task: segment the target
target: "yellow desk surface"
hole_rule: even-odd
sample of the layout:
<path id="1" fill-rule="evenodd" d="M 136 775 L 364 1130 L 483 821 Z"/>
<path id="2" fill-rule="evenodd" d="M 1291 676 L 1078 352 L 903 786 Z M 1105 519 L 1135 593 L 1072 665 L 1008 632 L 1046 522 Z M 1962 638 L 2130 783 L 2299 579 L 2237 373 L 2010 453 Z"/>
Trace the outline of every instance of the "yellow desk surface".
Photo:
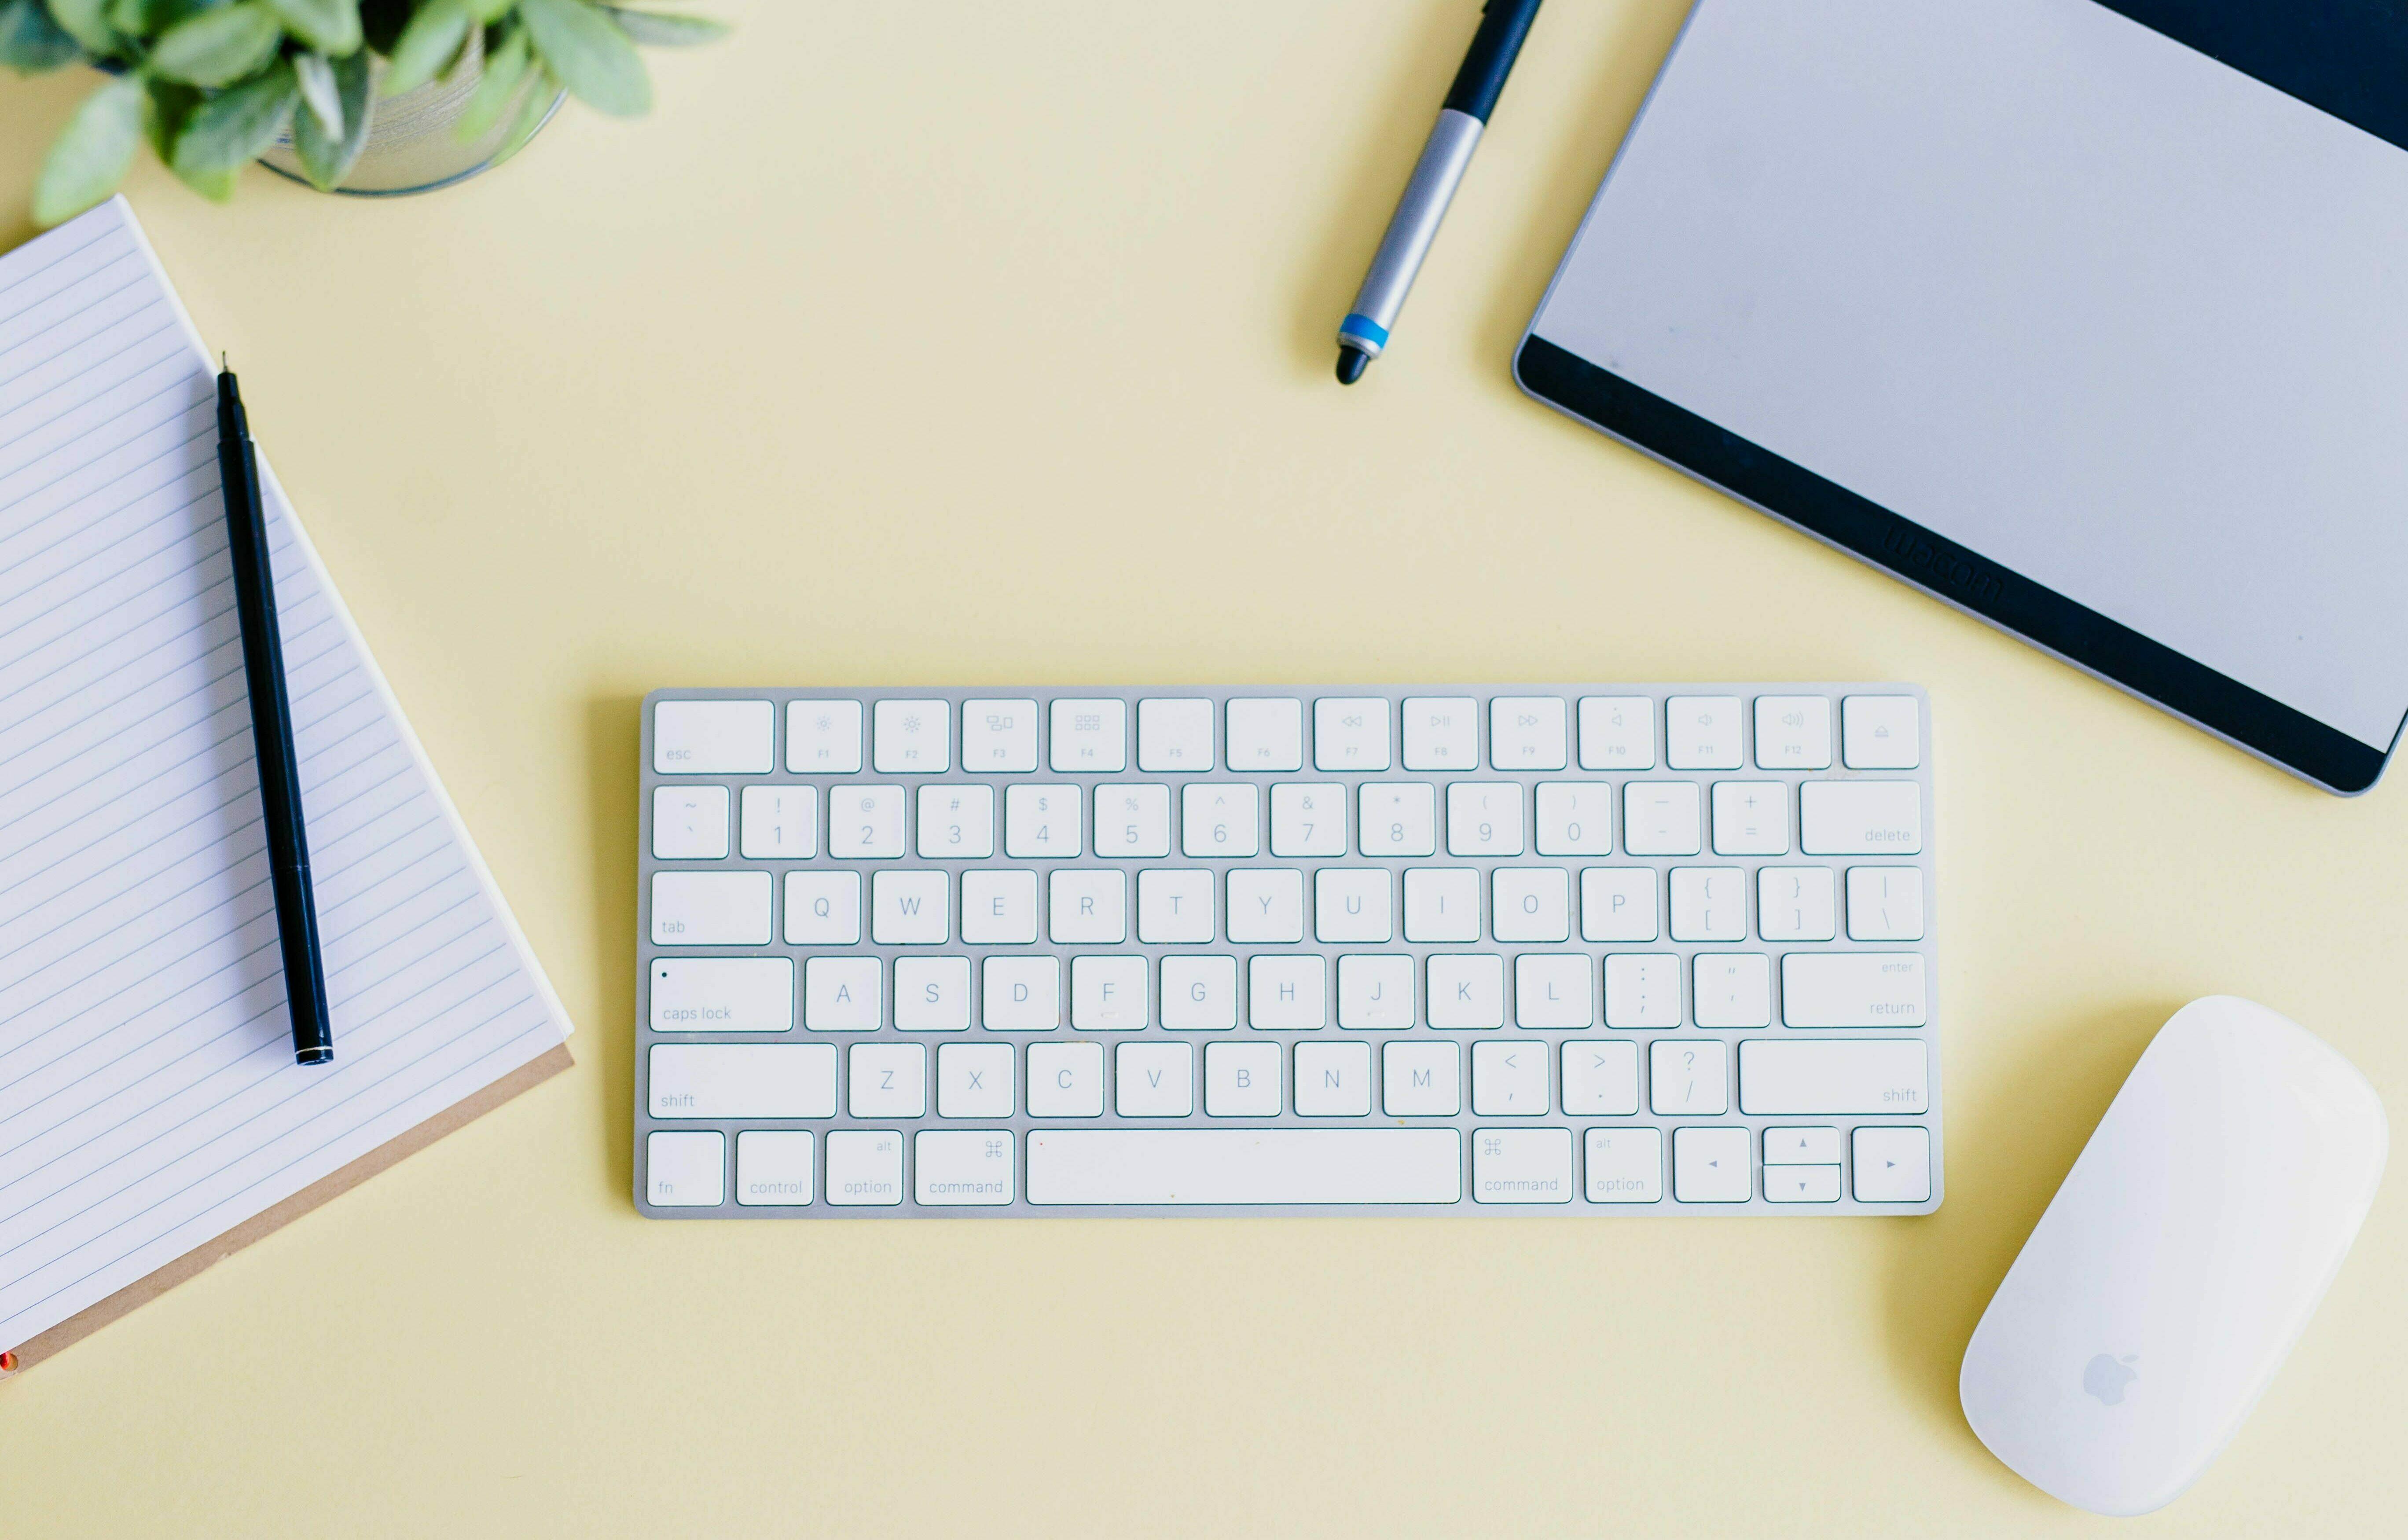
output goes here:
<path id="1" fill-rule="evenodd" d="M 579 1026 L 568 1073 L 0 1388 L 0 1529 L 10 1535 L 2030 1534 L 2104 1528 L 2027 1487 L 1977 1444 L 1957 1410 L 1956 1367 L 1977 1314 L 2150 1033 L 2184 1000 L 2216 991 L 2255 996 L 2319 1031 L 2407 1106 L 2408 786 L 2343 802 L 2303 786 L 1522 398 L 1508 355 L 1685 10 L 1680 0 L 1565 0 L 1545 9 L 1386 358 L 1351 392 L 1331 382 L 1332 335 L 1469 34 L 1473 0 L 849 4 L 723 5 L 744 27 L 728 46 L 652 57 L 660 106 L 633 124 L 571 107 L 517 164 L 451 192 L 391 204 L 328 200 L 257 173 L 220 209 L 144 165 L 129 192 L 207 340 L 233 352 L 257 431 Z M 1842 1221 L 1313 1219 L 662 1224 L 629 1202 L 638 698 L 660 684 L 1780 678 L 1919 678 L 1936 721 L 1948 1202 L 1930 1219 Z M 2408 1350 L 2408 1186 L 2395 1180 L 2290 1363 L 2219 1464 L 2143 1534 L 2371 1533 L 2408 1510 L 2401 1355 Z M 53 77 L 0 92 L 0 235 L 20 237 L 39 151 L 85 81 Z"/>

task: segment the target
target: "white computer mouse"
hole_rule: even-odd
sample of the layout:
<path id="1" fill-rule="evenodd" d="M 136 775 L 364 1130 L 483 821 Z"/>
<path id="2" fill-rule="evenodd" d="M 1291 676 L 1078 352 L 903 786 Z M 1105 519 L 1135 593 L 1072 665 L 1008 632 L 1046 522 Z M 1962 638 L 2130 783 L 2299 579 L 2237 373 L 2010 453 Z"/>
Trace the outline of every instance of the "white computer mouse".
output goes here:
<path id="1" fill-rule="evenodd" d="M 2178 1010 L 2144 1051 L 2000 1285 L 1971 1339 L 1960 1372 L 1960 1401 L 1973 1431 L 2002 1462 L 2046 1492 L 2090 1512 L 2126 1517 L 2157 1509 L 2187 1489 L 2238 1431 L 2311 1317 L 2355 1238 L 2378 1186 L 2387 1152 L 2387 1122 L 2375 1091 L 2352 1064 L 2311 1033 L 2268 1008 L 2235 997 L 2205 997 Z"/>

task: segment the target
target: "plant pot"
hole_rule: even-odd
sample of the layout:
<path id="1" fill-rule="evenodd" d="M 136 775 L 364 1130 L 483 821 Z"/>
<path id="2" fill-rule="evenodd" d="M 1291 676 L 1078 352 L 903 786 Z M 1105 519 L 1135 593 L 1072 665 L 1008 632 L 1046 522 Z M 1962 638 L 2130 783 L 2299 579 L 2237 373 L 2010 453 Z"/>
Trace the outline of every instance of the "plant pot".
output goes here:
<path id="1" fill-rule="evenodd" d="M 364 151 L 335 192 L 358 196 L 400 196 L 433 191 L 466 179 L 498 164 L 496 158 L 519 123 L 526 87 L 492 129 L 471 140 L 459 138 L 455 128 L 479 83 L 481 68 L 481 38 L 473 33 L 469 47 L 452 74 L 391 98 L 376 98 L 369 135 Z M 309 185 L 287 131 L 260 159 L 260 164 L 294 180 Z M 555 115 L 566 93 L 555 90 L 537 132 Z M 386 66 L 382 60 L 372 63 L 372 82 L 380 81 Z"/>

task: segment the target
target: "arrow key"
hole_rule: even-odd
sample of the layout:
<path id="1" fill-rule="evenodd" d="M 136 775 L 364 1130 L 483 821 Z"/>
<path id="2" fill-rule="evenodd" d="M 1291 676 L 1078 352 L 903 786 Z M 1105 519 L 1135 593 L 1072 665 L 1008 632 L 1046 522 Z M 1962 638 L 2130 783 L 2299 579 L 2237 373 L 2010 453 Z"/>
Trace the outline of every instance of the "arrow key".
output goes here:
<path id="1" fill-rule="evenodd" d="M 1750 1131 L 1741 1126 L 1677 1129 L 1674 1137 L 1674 1197 L 1682 1203 L 1745 1203 L 1752 1195 L 1752 1158 Z"/>
<path id="2" fill-rule="evenodd" d="M 1768 1166 L 1765 1173 L 1764 1196 L 1770 1203 L 1836 1203 L 1842 1195 L 1842 1168 L 1837 1164 L 1824 1165 Z"/>

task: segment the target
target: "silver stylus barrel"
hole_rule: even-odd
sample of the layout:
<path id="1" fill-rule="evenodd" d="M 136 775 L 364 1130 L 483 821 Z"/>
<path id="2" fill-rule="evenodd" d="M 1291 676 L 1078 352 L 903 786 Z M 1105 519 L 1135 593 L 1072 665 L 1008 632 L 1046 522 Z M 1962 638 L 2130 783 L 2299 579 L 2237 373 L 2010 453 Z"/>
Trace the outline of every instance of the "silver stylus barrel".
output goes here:
<path id="1" fill-rule="evenodd" d="M 1469 114 L 1450 108 L 1440 112 L 1349 313 L 1339 330 L 1339 343 L 1376 357 L 1381 351 L 1468 165 L 1485 124 Z"/>

